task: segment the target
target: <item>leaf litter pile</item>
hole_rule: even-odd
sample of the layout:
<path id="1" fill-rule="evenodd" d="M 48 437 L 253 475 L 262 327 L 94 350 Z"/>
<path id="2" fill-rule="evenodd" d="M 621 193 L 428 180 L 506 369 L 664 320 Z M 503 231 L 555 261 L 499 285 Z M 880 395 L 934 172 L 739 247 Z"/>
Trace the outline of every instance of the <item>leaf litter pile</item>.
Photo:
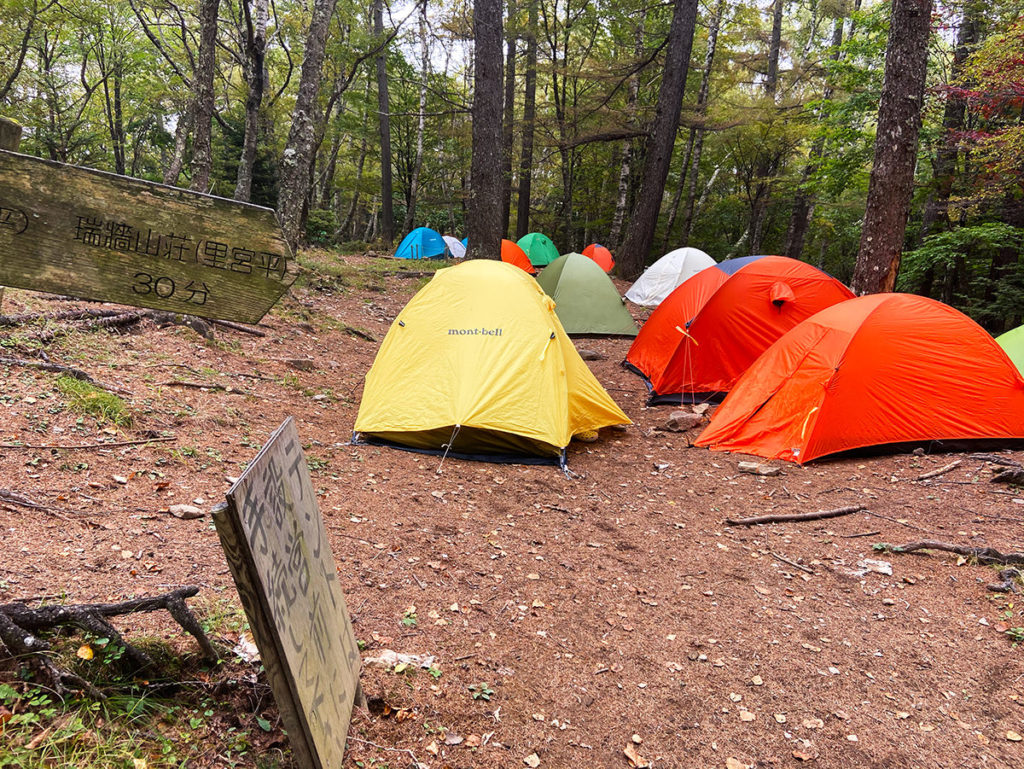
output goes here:
<path id="1" fill-rule="evenodd" d="M 0 565 L 0 604 L 30 599 L 79 603 L 119 601 L 199 585 L 198 609 L 236 677 L 256 681 L 259 668 L 241 623 L 238 599 L 208 513 L 286 415 L 295 416 L 364 661 L 362 680 L 369 707 L 354 714 L 345 766 L 720 767 L 1019 766 L 1024 759 L 1024 601 L 1020 577 L 971 555 L 978 548 L 1024 553 L 1024 487 L 990 481 L 1024 453 L 860 456 L 799 467 L 688 447 L 696 432 L 673 431 L 668 407 L 646 408 L 644 384 L 619 366 L 630 343 L 623 339 L 577 339 L 594 373 L 636 424 L 569 447 L 570 478 L 552 467 L 476 463 L 349 444 L 364 378 L 391 321 L 418 286 L 392 262 L 345 256 L 346 276 L 298 288 L 265 319 L 258 336 L 214 324 L 211 340 L 192 327 L 143 319 L 129 327 L 74 328 L 41 341 L 37 326 L 0 329 L 10 360 L 44 360 L 86 372 L 124 405 L 120 418 L 71 404 L 54 371 L 15 363 L 0 365 L 0 516 L 6 553 Z M 278 715 L 264 686 L 262 697 L 212 696 L 210 720 L 259 724 L 263 738 L 290 765 Z M 195 644 L 170 617 L 157 613 L 115 619 L 124 637 L 156 636 L 191 654 Z M 89 305 L 7 290 L 3 313 L 53 312 Z M 192 753 L 189 766 L 256 765 L 257 750 L 226 762 L 220 748 Z M 847 509 L 842 515 L 743 525 L 741 519 Z M 947 543 L 968 553 L 899 547 L 921 541 Z M 88 678 L 94 659 L 78 637 L 79 673 Z M 0 682 L 13 682 L 18 665 L 0 662 Z M 135 765 L 161 766 L 160 756 L 150 754 Z"/>

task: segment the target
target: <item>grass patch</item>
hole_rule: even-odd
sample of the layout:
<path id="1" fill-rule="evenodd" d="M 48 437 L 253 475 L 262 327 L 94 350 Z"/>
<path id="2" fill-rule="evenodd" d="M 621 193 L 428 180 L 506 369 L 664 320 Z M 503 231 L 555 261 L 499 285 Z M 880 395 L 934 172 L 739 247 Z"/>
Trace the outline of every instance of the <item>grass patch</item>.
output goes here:
<path id="1" fill-rule="evenodd" d="M 92 416 L 100 423 L 108 422 L 120 427 L 130 427 L 134 420 L 124 401 L 119 397 L 90 383 L 65 375 L 56 379 L 56 387 L 67 399 L 69 409 Z"/>
<path id="2" fill-rule="evenodd" d="M 387 276 L 407 272 L 432 272 L 451 265 L 450 261 L 433 259 L 413 260 L 400 260 L 384 258 L 377 258 L 365 263 L 355 264 L 347 263 L 339 253 L 323 249 L 306 249 L 299 253 L 297 260 L 302 270 L 299 281 L 311 289 L 342 291 L 347 288 L 377 291 L 383 291 L 385 287 L 384 280 Z"/>

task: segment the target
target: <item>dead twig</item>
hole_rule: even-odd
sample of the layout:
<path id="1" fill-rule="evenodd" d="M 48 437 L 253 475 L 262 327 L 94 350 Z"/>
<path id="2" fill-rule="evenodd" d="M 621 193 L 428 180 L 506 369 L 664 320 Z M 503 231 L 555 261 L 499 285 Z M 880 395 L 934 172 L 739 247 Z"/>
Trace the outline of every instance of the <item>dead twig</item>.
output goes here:
<path id="1" fill-rule="evenodd" d="M 800 570 L 806 573 L 813 575 L 815 572 L 811 569 L 807 567 L 786 558 L 770 550 L 767 553 L 777 560 Z"/>
<path id="2" fill-rule="evenodd" d="M 245 395 L 252 395 L 248 391 L 218 384 L 208 384 L 179 380 L 170 380 L 156 384 L 159 387 L 178 387 L 214 391 L 222 391 L 227 393 Z"/>
<path id="3" fill-rule="evenodd" d="M 1008 457 L 998 455 L 983 453 L 974 453 L 969 456 L 970 459 L 983 461 L 1003 466 L 1012 467 L 1023 467 L 1020 463 Z"/>
<path id="4" fill-rule="evenodd" d="M 265 337 L 266 333 L 258 329 L 241 324 L 222 320 L 215 320 L 210 321 L 215 325 L 258 337 Z"/>
<path id="5" fill-rule="evenodd" d="M 942 467 L 919 475 L 915 480 L 920 481 L 940 476 L 953 470 L 960 466 L 964 460 L 959 459 Z"/>
<path id="6" fill-rule="evenodd" d="M 7 326 L 18 325 L 39 320 L 61 321 L 66 320 L 78 320 L 115 317 L 124 313 L 123 309 L 112 310 L 92 309 L 83 309 L 52 313 L 27 313 L 12 315 L 0 315 L 0 326 Z"/>
<path id="7" fill-rule="evenodd" d="M 881 531 L 870 531 L 866 532 L 858 533 L 846 535 L 839 535 L 843 538 L 859 538 L 878 535 Z"/>
<path id="8" fill-rule="evenodd" d="M 797 513 L 777 514 L 735 519 L 726 519 L 726 524 L 734 526 L 748 526 L 784 522 L 795 522 L 824 519 L 838 517 L 866 510 L 864 505 L 857 505 L 807 513 Z"/>
<path id="9" fill-rule="evenodd" d="M 410 749 L 396 748 L 386 747 L 370 741 L 350 736 L 348 736 L 347 739 L 348 744 L 353 742 L 367 745 L 382 751 L 398 753 L 408 755 L 413 762 L 413 766 L 419 767 L 421 765 L 414 752 Z"/>

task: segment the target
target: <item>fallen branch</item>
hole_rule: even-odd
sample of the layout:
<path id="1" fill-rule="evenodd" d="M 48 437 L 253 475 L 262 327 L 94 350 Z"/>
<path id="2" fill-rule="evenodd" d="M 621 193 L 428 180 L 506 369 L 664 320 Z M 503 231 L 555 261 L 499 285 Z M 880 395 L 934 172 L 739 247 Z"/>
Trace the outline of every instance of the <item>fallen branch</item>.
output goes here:
<path id="1" fill-rule="evenodd" d="M 1019 580 L 1022 576 L 1019 570 L 1012 568 L 1008 568 L 1000 571 L 998 575 L 1000 581 L 987 585 L 987 589 L 992 592 L 1009 593 L 1019 593 L 1020 591 L 1015 580 Z"/>
<path id="2" fill-rule="evenodd" d="M 960 466 L 964 460 L 960 459 L 949 464 L 937 469 L 919 475 L 916 479 L 918 481 L 924 480 L 940 476 L 953 470 Z"/>
<path id="3" fill-rule="evenodd" d="M 775 559 L 787 564 L 804 572 L 813 575 L 814 571 L 807 567 L 786 558 L 770 550 L 767 552 Z"/>
<path id="4" fill-rule="evenodd" d="M 114 647 L 123 647 L 124 657 L 134 673 L 152 666 L 154 662 L 146 653 L 126 642 L 116 628 L 107 621 L 108 617 L 165 609 L 182 628 L 194 636 L 207 659 L 214 660 L 220 658 L 184 599 L 197 595 L 200 588 L 192 586 L 178 589 L 158 596 L 137 599 L 111 604 L 47 605 L 31 608 L 20 602 L 0 605 L 0 639 L 11 653 L 25 657 L 36 670 L 46 676 L 53 687 L 61 695 L 69 692 L 66 684 L 82 689 L 93 698 L 102 699 L 103 695 L 96 687 L 77 676 L 57 667 L 48 653 L 50 645 L 36 635 L 40 631 L 66 626 L 78 627 L 101 638 L 107 638 Z"/>
<path id="5" fill-rule="evenodd" d="M 154 437 L 137 440 L 89 444 L 64 445 L 48 444 L 44 445 L 34 444 L 0 443 L 0 448 L 13 449 L 32 449 L 37 450 L 41 449 L 64 450 L 94 450 L 106 448 L 142 445 L 154 442 L 164 442 L 177 440 L 175 435 L 165 437 Z"/>
<path id="6" fill-rule="evenodd" d="M 796 522 L 831 518 L 843 516 L 865 510 L 865 506 L 858 505 L 808 513 L 797 513 L 777 514 L 735 519 L 726 519 L 726 524 L 736 526 L 747 526 L 785 522 Z"/>
<path id="7" fill-rule="evenodd" d="M 248 391 L 218 384 L 208 384 L 179 380 L 170 380 L 156 384 L 160 387 L 178 387 L 205 390 L 214 391 L 223 391 L 230 394 L 251 395 Z"/>
<path id="8" fill-rule="evenodd" d="M 1017 468 L 1010 467 L 998 473 L 992 477 L 991 482 L 996 483 L 1007 483 L 1017 485 L 1024 485 L 1024 468 L 1016 467 Z"/>
<path id="9" fill-rule="evenodd" d="M 52 313 L 27 313 L 12 315 L 0 315 L 0 326 L 7 326 L 18 325 L 39 320 L 61 321 L 66 320 L 78 320 L 113 317 L 124 313 L 123 309 L 112 310 L 90 309 L 83 309 Z"/>
<path id="10" fill-rule="evenodd" d="M 984 453 L 975 453 L 969 456 L 970 459 L 988 462 L 999 465 L 1019 468 L 1023 466 L 1020 463 L 1008 457 Z"/>
<path id="11" fill-rule="evenodd" d="M 49 362 L 24 360 L 16 358 L 0 357 L 0 365 L 28 367 L 66 375 L 91 384 L 96 387 L 120 394 L 130 394 L 130 391 L 111 385 L 104 384 L 94 379 L 87 373 L 79 369 Z"/>
<path id="12" fill-rule="evenodd" d="M 241 324 L 222 320 L 212 320 L 211 322 L 215 325 L 258 337 L 265 337 L 266 333 L 265 332 L 255 328 Z"/>
<path id="13" fill-rule="evenodd" d="M 926 540 L 900 546 L 882 545 L 875 545 L 876 549 L 884 549 L 894 553 L 911 553 L 922 550 L 935 550 L 953 553 L 964 557 L 973 559 L 984 565 L 1019 565 L 1024 566 L 1024 553 L 1010 553 L 1004 554 L 994 548 L 984 547 L 966 547 L 938 541 Z"/>

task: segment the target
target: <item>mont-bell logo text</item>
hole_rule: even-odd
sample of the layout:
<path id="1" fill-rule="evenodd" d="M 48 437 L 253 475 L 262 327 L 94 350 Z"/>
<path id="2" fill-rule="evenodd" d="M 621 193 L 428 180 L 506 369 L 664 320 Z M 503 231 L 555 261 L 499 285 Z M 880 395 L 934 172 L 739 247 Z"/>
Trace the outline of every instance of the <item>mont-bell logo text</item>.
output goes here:
<path id="1" fill-rule="evenodd" d="M 471 336 L 478 336 L 482 335 L 489 336 L 502 336 L 503 328 L 484 328 L 480 328 L 458 329 L 448 328 L 448 335 Z"/>

